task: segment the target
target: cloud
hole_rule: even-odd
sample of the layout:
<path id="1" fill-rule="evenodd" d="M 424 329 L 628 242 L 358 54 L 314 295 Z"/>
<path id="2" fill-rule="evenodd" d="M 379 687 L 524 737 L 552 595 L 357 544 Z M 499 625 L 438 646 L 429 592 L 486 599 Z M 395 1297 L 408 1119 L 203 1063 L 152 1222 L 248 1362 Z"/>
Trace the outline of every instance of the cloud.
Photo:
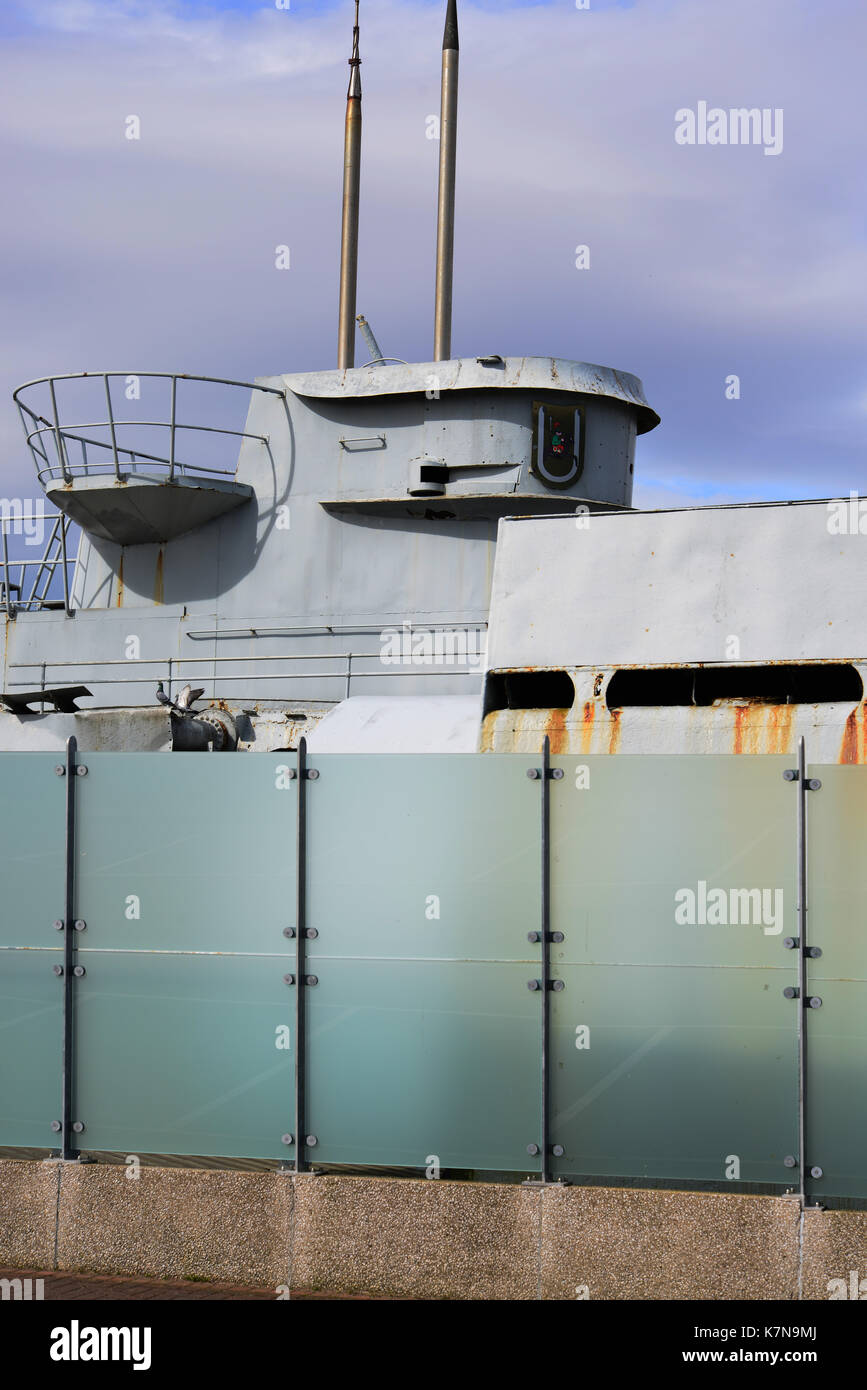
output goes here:
<path id="1" fill-rule="evenodd" d="M 639 444 L 638 482 L 676 498 L 838 494 L 860 484 L 864 418 L 851 404 L 864 396 L 863 328 L 867 274 L 862 180 L 867 141 L 859 103 L 867 11 L 848 0 L 817 6 L 804 0 L 654 0 L 577 11 L 566 2 L 493 6 L 461 0 L 462 71 L 454 350 L 551 354 L 603 362 L 641 375 L 664 426 Z M 152 5 L 131 0 L 19 4 L 2 49 L 0 131 L 7 153 L 7 205 L 0 229 L 0 274 L 6 330 L 0 356 L 0 444 L 8 463 L 21 468 L 20 431 L 8 403 L 11 386 L 29 375 L 102 366 L 200 371 L 236 377 L 331 366 L 334 356 L 344 94 L 352 6 Z M 359 311 L 367 313 L 386 352 L 422 361 L 430 355 L 437 145 L 425 138 L 425 118 L 438 110 L 442 4 L 363 0 L 365 130 Z M 698 103 L 784 108 L 785 150 L 772 160 L 758 148 L 677 146 L 674 112 Z M 275 270 L 275 247 L 291 245 L 293 270 Z M 727 401 L 723 385 L 730 372 L 741 377 L 741 399 Z M 575 270 L 575 246 L 591 246 L 591 270 Z M 141 140 L 124 138 L 130 114 L 141 120 Z"/>

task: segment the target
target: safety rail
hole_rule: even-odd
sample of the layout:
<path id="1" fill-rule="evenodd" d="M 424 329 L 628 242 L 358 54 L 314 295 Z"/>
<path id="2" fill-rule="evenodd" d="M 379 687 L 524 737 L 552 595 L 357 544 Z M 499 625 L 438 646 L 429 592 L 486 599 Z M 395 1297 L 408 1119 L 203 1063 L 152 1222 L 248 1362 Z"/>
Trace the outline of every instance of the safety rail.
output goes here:
<path id="1" fill-rule="evenodd" d="M 131 472 L 146 478 L 139 464 L 154 464 L 164 471 L 158 481 L 174 481 L 175 477 L 195 474 L 210 477 L 234 477 L 236 470 L 180 462 L 175 453 L 178 431 L 208 433 L 268 443 L 268 436 L 211 425 L 181 422 L 178 417 L 178 381 L 184 381 L 239 388 L 276 395 L 285 400 L 285 392 L 277 388 L 246 382 L 183 373 L 111 371 L 59 374 L 26 382 L 12 393 L 41 486 L 51 482 L 71 483 L 78 477 L 111 472 L 120 482 Z M 164 380 L 171 383 L 168 419 L 120 419 L 112 400 L 110 382 L 117 378 L 132 381 Z M 74 423 L 62 423 L 57 398 L 57 382 L 91 381 L 103 383 L 107 418 Z M 123 444 L 118 437 L 118 432 L 133 427 L 140 429 L 163 429 L 168 431 L 169 446 L 167 455 L 153 454 L 133 444 Z M 50 419 L 22 398 L 22 394 L 47 385 L 50 402 Z M 90 448 L 110 451 L 111 459 L 92 461 L 87 453 Z M 94 429 L 108 430 L 109 440 L 95 439 L 79 432 Z M 70 459 L 69 444 L 81 446 L 81 461 Z M 52 444 L 54 459 L 49 455 Z"/>
<path id="2" fill-rule="evenodd" d="M 8 514 L 4 511 L 0 516 L 0 542 L 2 549 L 0 560 L 0 602 L 7 618 L 13 618 L 18 611 L 64 610 L 69 617 L 73 613 L 69 567 L 76 564 L 77 553 L 69 554 L 68 536 L 72 521 L 62 513 Z M 10 527 L 17 535 L 27 523 L 53 523 L 40 558 L 29 559 L 9 558 Z M 28 594 L 26 581 L 31 568 L 36 571 Z"/>
<path id="3" fill-rule="evenodd" d="M 476 663 L 458 662 L 433 668 L 423 665 L 381 665 L 375 670 L 358 670 L 358 662 L 380 660 L 376 652 L 304 653 L 288 653 L 255 657 L 227 656 L 178 657 L 125 659 L 10 662 L 9 671 L 24 670 L 38 673 L 38 688 L 46 689 L 48 671 L 88 671 L 87 682 L 95 686 L 155 685 L 161 679 L 170 696 L 173 687 L 186 683 L 186 668 L 228 664 L 256 666 L 265 663 L 316 662 L 344 664 L 333 669 L 304 671 L 233 672 L 222 675 L 191 674 L 190 678 L 212 687 L 204 698 L 213 700 L 230 698 L 218 686 L 232 680 L 243 686 L 248 682 L 271 681 L 344 680 L 344 699 L 349 697 L 352 681 L 373 678 L 467 676 L 483 677 L 484 648 L 472 654 Z M 148 667 L 150 674 L 97 677 L 91 674 L 96 668 L 133 668 Z M 8 681 L 9 688 L 33 685 L 35 676 L 24 679 Z M 55 679 L 65 681 L 72 677 L 58 675 Z"/>

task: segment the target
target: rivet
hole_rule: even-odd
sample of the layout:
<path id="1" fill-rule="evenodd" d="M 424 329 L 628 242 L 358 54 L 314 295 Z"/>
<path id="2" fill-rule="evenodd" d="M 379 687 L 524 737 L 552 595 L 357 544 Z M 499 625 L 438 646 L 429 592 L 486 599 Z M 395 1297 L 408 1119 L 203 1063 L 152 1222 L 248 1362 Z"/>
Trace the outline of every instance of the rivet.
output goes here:
<path id="1" fill-rule="evenodd" d="M 799 937 L 785 937 L 784 940 L 783 945 L 785 949 L 796 949 L 799 945 Z"/>
<path id="2" fill-rule="evenodd" d="M 52 967 L 54 975 L 59 977 L 63 975 L 64 971 L 64 966 L 57 964 Z"/>
<path id="3" fill-rule="evenodd" d="M 799 997 L 799 989 L 795 987 L 786 987 L 783 991 L 783 996 L 788 999 L 794 999 Z"/>
<path id="4" fill-rule="evenodd" d="M 318 983 L 318 976 L 314 975 L 307 975 L 305 978 L 306 985 L 311 986 L 316 986 Z"/>
<path id="5" fill-rule="evenodd" d="M 315 1135 L 307 1135 L 305 1141 L 306 1147 L 315 1147 L 319 1141 Z"/>
<path id="6" fill-rule="evenodd" d="M 74 929 L 79 932 L 86 930 L 87 924 L 85 920 L 81 919 L 77 919 L 74 923 Z"/>
<path id="7" fill-rule="evenodd" d="M 785 770 L 782 775 L 784 780 L 788 782 L 796 781 L 798 777 L 798 772 L 795 770 Z"/>
<path id="8" fill-rule="evenodd" d="M 85 1128 L 85 1123 L 78 1121 L 72 1123 L 72 1128 L 73 1132 L 78 1133 L 84 1132 Z"/>
<path id="9" fill-rule="evenodd" d="M 320 775 L 319 771 L 316 769 L 307 769 L 307 778 L 314 781 L 318 779 Z"/>
<path id="10" fill-rule="evenodd" d="M 810 1170 L 810 1176 L 815 1179 L 821 1179 L 824 1175 L 823 1169 L 819 1166 L 813 1166 Z"/>
<path id="11" fill-rule="evenodd" d="M 283 980 L 285 984 L 290 985 L 294 985 L 295 981 L 295 977 L 292 973 L 283 975 Z"/>
<path id="12" fill-rule="evenodd" d="M 86 975 L 86 970 L 84 966 L 80 965 L 76 965 L 73 969 L 73 973 L 75 977 L 81 978 Z"/>
<path id="13" fill-rule="evenodd" d="M 797 1167 L 797 1159 L 791 1155 L 787 1155 L 783 1161 L 785 1167 L 791 1169 Z"/>
<path id="14" fill-rule="evenodd" d="M 78 765 L 76 768 L 76 775 L 81 777 L 88 776 L 88 767 L 85 765 Z"/>
<path id="15" fill-rule="evenodd" d="M 538 769 L 534 768 L 527 769 L 527 777 L 531 780 L 535 780 L 540 777 L 540 773 Z"/>
<path id="16" fill-rule="evenodd" d="M 314 928 L 306 929 L 306 935 L 307 939 L 315 939 L 319 936 L 318 929 Z"/>
<path id="17" fill-rule="evenodd" d="M 281 1136 L 281 1141 L 283 1144 L 288 1146 L 294 1143 L 294 1137 L 291 1133 L 286 1133 Z"/>
<path id="18" fill-rule="evenodd" d="M 62 1130 L 62 1126 L 61 1122 L 57 1120 L 53 1120 L 50 1124 L 50 1127 L 53 1132 L 58 1133 Z"/>
<path id="19" fill-rule="evenodd" d="M 540 981 L 536 979 L 532 979 L 527 982 L 527 986 L 530 991 L 538 991 L 541 987 Z"/>
<path id="20" fill-rule="evenodd" d="M 61 920 L 55 920 L 53 924 L 55 930 L 60 931 L 64 930 L 65 923 Z"/>
<path id="21" fill-rule="evenodd" d="M 561 768 L 555 768 L 551 770 L 551 778 L 554 780 L 559 780 L 563 779 L 564 775 L 564 770 Z"/>
<path id="22" fill-rule="evenodd" d="M 555 992 L 562 992 L 565 988 L 565 984 L 563 980 L 559 979 L 556 979 L 551 982 L 551 989 Z"/>
<path id="23" fill-rule="evenodd" d="M 822 998 L 817 996 L 809 997 L 808 1006 L 812 1009 L 817 1009 L 822 1007 Z"/>
<path id="24" fill-rule="evenodd" d="M 532 931 L 527 934 L 527 938 L 530 943 L 538 943 L 541 939 L 541 933 L 537 931 Z"/>
<path id="25" fill-rule="evenodd" d="M 551 938 L 552 942 L 559 944 L 564 941 L 564 933 L 558 931 L 551 933 Z"/>
<path id="26" fill-rule="evenodd" d="M 822 783 L 820 779 L 810 779 L 807 784 L 809 790 L 817 791 L 822 788 Z"/>
<path id="27" fill-rule="evenodd" d="M 295 928 L 291 927 L 287 927 L 283 929 L 283 936 L 289 939 L 294 939 L 296 935 Z"/>
<path id="28" fill-rule="evenodd" d="M 539 1146 L 531 1143 L 527 1147 L 527 1153 L 531 1156 L 537 1156 L 540 1151 Z"/>
<path id="29" fill-rule="evenodd" d="M 56 775 L 60 777 L 65 776 L 65 766 L 57 765 L 54 770 Z"/>
<path id="30" fill-rule="evenodd" d="M 560 1144 L 554 1144 L 552 1148 L 552 1155 L 559 1158 L 563 1156 L 565 1152 L 564 1146 Z"/>
<path id="31" fill-rule="evenodd" d="M 818 947 L 810 947 L 807 951 L 808 956 L 815 959 L 822 957 L 822 949 Z"/>

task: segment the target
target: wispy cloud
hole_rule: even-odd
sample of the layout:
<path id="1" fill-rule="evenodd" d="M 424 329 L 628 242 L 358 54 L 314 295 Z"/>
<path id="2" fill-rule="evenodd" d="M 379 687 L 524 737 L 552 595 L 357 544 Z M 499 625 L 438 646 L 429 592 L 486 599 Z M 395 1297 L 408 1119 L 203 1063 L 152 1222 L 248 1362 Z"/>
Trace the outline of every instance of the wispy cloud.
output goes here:
<path id="1" fill-rule="evenodd" d="M 860 108 L 867 11 L 854 0 L 728 0 L 639 0 L 578 11 L 564 0 L 509 4 L 463 1 L 455 350 L 553 354 L 605 362 L 641 375 L 664 426 L 639 444 L 640 495 L 722 500 L 755 495 L 829 495 L 863 484 L 865 366 L 862 346 L 867 260 L 862 180 L 867 138 Z M 333 364 L 344 91 L 351 11 L 350 4 L 147 4 L 134 0 L 36 0 L 5 10 L 0 131 L 6 151 L 7 202 L 0 232 L 0 281 L 6 330 L 0 352 L 0 443 L 8 470 L 23 458 L 7 391 L 23 377 L 103 365 L 201 370 L 240 377 Z M 425 138 L 425 118 L 438 109 L 440 0 L 363 0 L 365 131 L 360 300 L 387 351 L 418 360 L 429 357 L 437 146 Z M 698 102 L 785 109 L 785 147 L 777 160 L 751 148 L 682 147 L 673 139 L 675 110 Z M 293 270 L 276 272 L 273 249 L 291 244 Z M 575 246 L 591 245 L 591 270 L 575 270 Z M 141 120 L 141 140 L 124 138 L 130 114 Z M 740 377 L 740 399 L 726 399 L 725 380 Z"/>

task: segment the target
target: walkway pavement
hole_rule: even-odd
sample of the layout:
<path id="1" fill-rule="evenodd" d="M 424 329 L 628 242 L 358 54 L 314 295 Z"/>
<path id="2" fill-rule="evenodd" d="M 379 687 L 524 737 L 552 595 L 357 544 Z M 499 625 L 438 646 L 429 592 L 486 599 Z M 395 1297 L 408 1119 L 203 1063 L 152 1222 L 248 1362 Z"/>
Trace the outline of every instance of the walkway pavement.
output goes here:
<path id="1" fill-rule="evenodd" d="M 44 1301 L 164 1301 L 187 1300 L 276 1301 L 277 1289 L 195 1280 L 173 1281 L 45 1270 L 0 1268 L 0 1280 L 44 1280 Z M 380 1296 L 359 1294 L 334 1294 L 300 1289 L 291 1291 L 291 1301 L 308 1300 L 381 1300 Z M 1 1284 L 0 1300 L 16 1297 L 17 1289 Z M 33 1295 L 37 1292 L 35 1283 L 31 1286 Z"/>

